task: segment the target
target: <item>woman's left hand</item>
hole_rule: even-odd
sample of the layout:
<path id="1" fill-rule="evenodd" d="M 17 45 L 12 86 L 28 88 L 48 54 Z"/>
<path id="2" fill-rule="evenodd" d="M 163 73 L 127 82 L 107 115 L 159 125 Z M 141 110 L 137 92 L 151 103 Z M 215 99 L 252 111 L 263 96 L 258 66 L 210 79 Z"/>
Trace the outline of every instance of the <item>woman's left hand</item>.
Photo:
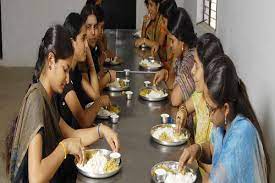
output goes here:
<path id="1" fill-rule="evenodd" d="M 117 152 L 119 151 L 120 145 L 118 137 L 118 134 L 110 128 L 107 126 L 103 125 L 100 127 L 101 131 L 101 135 L 102 133 L 104 137 L 110 146 L 112 150 L 112 151 Z"/>

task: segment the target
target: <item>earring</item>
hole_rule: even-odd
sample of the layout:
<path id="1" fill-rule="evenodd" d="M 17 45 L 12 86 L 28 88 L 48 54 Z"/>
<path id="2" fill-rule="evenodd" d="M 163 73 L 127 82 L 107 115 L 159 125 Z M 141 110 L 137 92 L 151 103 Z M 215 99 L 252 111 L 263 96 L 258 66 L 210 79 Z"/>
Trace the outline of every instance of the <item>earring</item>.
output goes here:
<path id="1" fill-rule="evenodd" d="M 227 120 L 225 116 L 225 120 L 224 124 L 227 125 Z"/>

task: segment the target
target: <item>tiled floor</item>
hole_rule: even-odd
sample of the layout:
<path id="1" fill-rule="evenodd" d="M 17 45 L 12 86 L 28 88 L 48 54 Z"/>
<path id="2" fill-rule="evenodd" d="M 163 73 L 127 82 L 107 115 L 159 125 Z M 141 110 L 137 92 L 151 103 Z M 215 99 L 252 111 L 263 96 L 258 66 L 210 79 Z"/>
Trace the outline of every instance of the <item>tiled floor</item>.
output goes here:
<path id="1" fill-rule="evenodd" d="M 18 111 L 23 97 L 28 86 L 28 84 L 31 80 L 33 68 L 18 68 L 0 67 L 0 148 L 0 154 L 2 163 L 0 163 L 0 182 L 3 183 L 7 182 L 7 176 L 5 172 L 5 154 L 4 156 L 5 148 L 5 138 L 7 134 L 9 123 L 14 117 Z"/>

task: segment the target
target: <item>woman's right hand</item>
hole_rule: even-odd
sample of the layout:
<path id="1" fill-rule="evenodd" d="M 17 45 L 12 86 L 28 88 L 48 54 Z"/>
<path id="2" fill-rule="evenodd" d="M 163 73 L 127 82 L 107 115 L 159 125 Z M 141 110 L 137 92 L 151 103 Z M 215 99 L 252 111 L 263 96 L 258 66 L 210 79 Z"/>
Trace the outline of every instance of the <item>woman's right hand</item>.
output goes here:
<path id="1" fill-rule="evenodd" d="M 165 69 L 163 69 L 159 71 L 155 74 L 153 81 L 153 84 L 157 85 L 159 82 L 163 80 L 166 81 L 168 80 L 168 71 Z"/>
<path id="2" fill-rule="evenodd" d="M 111 105 L 111 101 L 109 96 L 107 95 L 103 95 L 101 96 L 95 101 L 98 102 L 101 107 L 106 107 Z"/>
<path id="3" fill-rule="evenodd" d="M 116 79 L 116 71 L 112 70 L 107 71 L 110 73 L 110 82 L 114 82 Z"/>
<path id="4" fill-rule="evenodd" d="M 179 171 L 182 171 L 183 167 L 187 164 L 192 164 L 197 158 L 199 154 L 201 149 L 200 150 L 200 145 L 196 144 L 194 144 L 184 149 L 179 161 Z"/>
<path id="5" fill-rule="evenodd" d="M 120 147 L 120 143 L 118 138 L 118 134 L 113 130 L 109 127 L 104 125 L 101 125 L 100 128 L 101 134 L 103 134 L 103 135 L 110 147 L 111 147 L 112 151 L 117 152 L 118 152 Z"/>
<path id="6" fill-rule="evenodd" d="M 176 115 L 176 132 L 179 133 L 180 133 L 181 130 L 184 126 L 185 128 L 187 117 L 186 113 L 182 112 L 184 111 L 179 110 L 178 111 Z"/>
<path id="7" fill-rule="evenodd" d="M 144 15 L 143 20 L 144 23 L 146 23 L 151 20 L 149 15 Z"/>
<path id="8" fill-rule="evenodd" d="M 140 47 L 144 42 L 144 38 L 140 38 L 135 41 L 135 45 L 136 47 Z"/>
<path id="9" fill-rule="evenodd" d="M 68 138 L 66 140 L 65 138 L 62 142 L 64 145 L 66 149 L 67 153 L 67 154 L 74 155 L 76 157 L 77 161 L 77 163 L 82 164 L 84 163 L 85 159 L 85 147 L 83 146 L 80 138 Z"/>

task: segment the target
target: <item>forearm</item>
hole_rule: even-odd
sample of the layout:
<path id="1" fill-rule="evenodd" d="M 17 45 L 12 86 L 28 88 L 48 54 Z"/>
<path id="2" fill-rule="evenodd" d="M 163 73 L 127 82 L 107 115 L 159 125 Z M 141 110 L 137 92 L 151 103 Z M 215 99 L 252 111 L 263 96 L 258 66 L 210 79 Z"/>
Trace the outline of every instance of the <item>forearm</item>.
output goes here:
<path id="1" fill-rule="evenodd" d="M 49 182 L 55 174 L 58 169 L 62 163 L 64 159 L 65 153 L 63 147 L 59 144 L 52 153 L 40 161 L 39 165 L 34 169 L 37 171 L 33 172 L 29 169 L 29 179 L 30 183 L 35 182 Z"/>
<path id="2" fill-rule="evenodd" d="M 144 38 L 143 37 L 144 41 L 144 44 L 150 47 L 151 48 L 155 46 L 159 46 L 159 43 L 156 41 L 151 40 Z"/>
<path id="3" fill-rule="evenodd" d="M 212 164 L 207 164 L 200 161 L 198 161 L 199 167 L 201 167 L 205 172 L 209 174 L 210 173 L 212 168 Z"/>
<path id="4" fill-rule="evenodd" d="M 95 142 L 100 138 L 99 135 L 100 132 L 98 133 L 98 127 L 92 127 L 94 128 L 89 128 L 76 130 L 72 133 L 72 137 L 79 138 L 80 138 L 83 145 L 83 146 L 87 146 L 94 143 Z M 102 128 L 102 124 L 101 126 L 99 128 Z"/>
<path id="5" fill-rule="evenodd" d="M 99 103 L 98 103 L 96 99 L 95 103 L 90 107 L 91 108 L 85 109 L 84 113 L 80 119 L 79 124 L 81 127 L 82 128 L 87 128 L 91 127 L 94 123 L 94 121 L 96 118 L 97 114 L 99 111 L 101 107 Z"/>
<path id="6" fill-rule="evenodd" d="M 193 113 L 195 110 L 192 97 L 190 97 L 185 103 L 186 108 L 188 113 L 189 114 Z"/>
<path id="7" fill-rule="evenodd" d="M 210 142 L 206 142 L 202 144 L 201 145 L 202 148 L 200 149 L 202 150 L 200 154 L 199 160 L 203 162 L 204 163 L 211 164 L 212 162 L 212 156 L 210 148 Z"/>
<path id="8" fill-rule="evenodd" d="M 94 96 L 95 94 L 94 100 L 98 98 L 99 96 L 100 98 L 100 89 L 97 75 L 95 74 L 96 75 L 92 76 L 91 81 L 91 85 L 94 90 Z"/>
<path id="9" fill-rule="evenodd" d="M 174 68 L 173 70 L 172 66 L 168 72 L 168 78 L 167 82 L 166 82 L 169 89 L 173 89 L 175 80 L 176 75 L 175 77 L 175 75 Z"/>
<path id="10" fill-rule="evenodd" d="M 94 99 L 97 99 L 100 95 L 99 85 L 98 78 L 95 68 L 94 67 L 90 69 L 90 76 L 91 76 L 90 80 L 90 84 L 93 90 L 95 96 Z"/>
<path id="11" fill-rule="evenodd" d="M 169 73 L 169 76 L 167 82 L 166 80 L 166 84 L 168 88 L 169 89 L 173 89 L 174 86 L 175 76 Z"/>
<path id="12" fill-rule="evenodd" d="M 146 37 L 146 22 L 143 22 L 142 27 L 141 37 L 144 38 Z"/>
<path id="13" fill-rule="evenodd" d="M 100 79 L 99 84 L 100 91 L 102 91 L 107 85 L 110 81 L 111 79 L 110 74 L 106 73 L 108 74 L 106 74 Z"/>

